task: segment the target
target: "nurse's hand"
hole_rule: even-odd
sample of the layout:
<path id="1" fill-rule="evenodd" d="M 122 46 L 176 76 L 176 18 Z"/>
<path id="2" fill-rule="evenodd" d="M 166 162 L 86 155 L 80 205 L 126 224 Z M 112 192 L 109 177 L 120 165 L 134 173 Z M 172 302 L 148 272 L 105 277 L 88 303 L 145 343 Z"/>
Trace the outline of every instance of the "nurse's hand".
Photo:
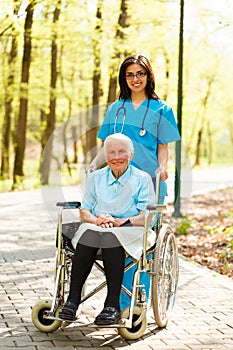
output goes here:
<path id="1" fill-rule="evenodd" d="M 96 170 L 97 170 L 97 165 L 95 164 L 89 164 L 85 170 L 85 171 L 87 175 L 92 172 Z"/>
<path id="2" fill-rule="evenodd" d="M 166 167 L 162 166 L 160 166 L 155 172 L 155 177 L 159 171 L 160 173 L 160 180 L 162 181 L 166 181 L 168 177 L 168 173 Z"/>

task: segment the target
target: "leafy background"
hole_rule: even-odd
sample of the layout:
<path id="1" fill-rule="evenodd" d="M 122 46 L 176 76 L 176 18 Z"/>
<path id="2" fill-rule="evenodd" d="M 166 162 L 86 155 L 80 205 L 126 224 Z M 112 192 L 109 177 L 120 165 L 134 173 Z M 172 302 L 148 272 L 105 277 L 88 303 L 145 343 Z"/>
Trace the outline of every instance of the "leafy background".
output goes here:
<path id="1" fill-rule="evenodd" d="M 22 188 L 40 185 L 39 171 L 43 152 L 50 137 L 59 125 L 63 125 L 75 116 L 75 129 L 86 137 L 74 137 L 77 148 L 68 151 L 65 147 L 63 161 L 49 160 L 57 167 L 72 175 L 67 179 L 72 183 L 74 174 L 66 164 L 88 162 L 98 146 L 95 141 L 96 128 L 88 135 L 88 131 L 101 123 L 104 115 L 105 107 L 93 117 L 93 106 L 105 106 L 117 97 L 118 89 L 116 80 L 120 63 L 129 54 L 142 53 L 150 59 L 156 76 L 157 94 L 171 105 L 176 113 L 177 105 L 178 46 L 179 38 L 180 0 L 144 0 L 136 3 L 130 0 L 98 0 L 93 1 L 77 0 L 33 0 L 27 1 L 7 0 L 1 1 L 0 14 L 0 51 L 1 55 L 0 74 L 0 95 L 1 165 L 1 190 L 12 188 Z M 188 159 L 192 166 L 211 166 L 222 164 L 230 165 L 232 160 L 233 126 L 232 78 L 233 74 L 232 59 L 233 50 L 232 41 L 232 0 L 218 0 L 185 0 L 184 7 L 183 118 L 182 138 L 185 150 L 182 166 L 185 167 Z M 31 38 L 31 54 L 29 58 L 28 82 L 22 82 L 25 44 L 27 38 Z M 25 24 L 29 10 L 33 11 L 31 30 L 25 31 Z M 21 129 L 22 114 L 21 105 L 22 97 L 27 101 L 27 108 L 24 112 L 25 126 Z M 51 175 L 44 176 L 44 183 L 52 183 Z M 21 154 L 18 166 L 14 162 L 19 150 Z M 6 147 L 6 136 L 9 140 Z M 76 173 L 76 181 L 80 180 Z M 56 75 L 56 82 L 52 81 Z M 23 143 L 25 137 L 25 150 Z"/>

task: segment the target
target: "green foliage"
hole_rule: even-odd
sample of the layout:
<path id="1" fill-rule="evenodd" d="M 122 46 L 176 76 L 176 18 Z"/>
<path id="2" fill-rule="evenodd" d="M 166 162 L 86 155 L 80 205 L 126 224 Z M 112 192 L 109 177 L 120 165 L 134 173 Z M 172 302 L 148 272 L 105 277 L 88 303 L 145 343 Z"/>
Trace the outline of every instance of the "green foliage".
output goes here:
<path id="1" fill-rule="evenodd" d="M 193 227 L 193 221 L 191 219 L 190 220 L 186 214 L 182 219 L 181 223 L 176 227 L 176 231 L 181 235 L 187 235 L 189 234 L 189 230 Z"/>
<path id="2" fill-rule="evenodd" d="M 166 99 L 176 113 L 177 97 L 177 72 L 180 5 L 178 1 L 159 1 L 143 0 L 136 3 L 132 0 L 124 1 L 128 9 L 127 27 L 122 29 L 118 23 L 122 0 L 102 0 L 102 28 L 99 32 L 95 30 L 100 20 L 96 15 L 98 1 L 69 0 L 61 2 L 61 11 L 58 23 L 53 24 L 54 0 L 36 1 L 32 30 L 32 60 L 30 70 L 27 130 L 27 140 L 34 140 L 40 145 L 44 127 L 43 114 L 48 115 L 49 106 L 51 71 L 51 43 L 55 32 L 58 52 L 57 68 L 58 72 L 57 88 L 52 92 L 56 97 L 56 121 L 58 126 L 69 118 L 92 106 L 93 90 L 93 77 L 95 57 L 94 47 L 99 46 L 99 62 L 102 93 L 100 97 L 100 104 L 107 104 L 110 74 L 117 74 L 120 63 L 125 54 L 142 53 L 150 58 L 156 77 L 156 91 L 160 97 Z M 232 148 L 233 132 L 232 115 L 233 107 L 231 95 L 233 68 L 231 60 L 232 54 L 232 2 L 226 1 L 209 0 L 203 1 L 196 0 L 188 2 L 185 6 L 184 46 L 183 113 L 183 126 L 182 137 L 187 153 L 191 159 L 195 158 L 198 131 L 204 117 L 201 147 L 201 163 L 219 162 L 224 163 L 232 161 Z M 0 131 L 2 136 L 5 113 L 5 102 L 6 92 L 12 97 L 11 130 L 11 146 L 14 142 L 13 137 L 19 110 L 21 65 L 22 61 L 24 24 L 26 1 L 16 2 L 5 0 L 1 6 L 0 17 Z M 13 65 L 9 63 L 12 42 L 15 37 L 18 47 Z M 88 118 L 77 118 L 77 125 L 84 129 L 88 126 Z M 8 79 L 11 72 L 15 75 L 14 83 L 10 87 Z M 116 34 L 120 29 L 125 39 L 116 39 Z M 2 149 L 2 140 L 0 140 L 0 154 Z M 32 175 L 25 171 L 26 178 Z M 16 6 L 13 14 L 13 2 Z M 119 50 L 113 55 L 115 48 Z M 208 101 L 204 100 L 208 94 Z"/>
<path id="3" fill-rule="evenodd" d="M 12 186 L 12 180 L 10 179 L 4 179 L 6 180 L 1 180 L 0 183 L 0 192 L 9 192 L 11 190 Z"/>
<path id="4" fill-rule="evenodd" d="M 220 232 L 221 229 L 214 226 L 205 225 L 203 228 L 204 230 L 209 231 L 210 234 L 214 234 L 215 233 Z"/>

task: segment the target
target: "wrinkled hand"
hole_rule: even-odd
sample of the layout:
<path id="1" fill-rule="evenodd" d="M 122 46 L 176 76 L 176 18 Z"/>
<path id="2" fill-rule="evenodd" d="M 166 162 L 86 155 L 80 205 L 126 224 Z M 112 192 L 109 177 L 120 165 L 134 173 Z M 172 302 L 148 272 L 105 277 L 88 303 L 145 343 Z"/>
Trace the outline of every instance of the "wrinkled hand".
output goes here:
<path id="1" fill-rule="evenodd" d="M 125 218 L 115 218 L 108 214 L 102 214 L 97 217 L 96 225 L 104 228 L 119 227 L 123 224 L 129 219 Z"/>
<path id="2" fill-rule="evenodd" d="M 119 227 L 125 223 L 128 219 L 126 218 L 115 218 L 114 222 L 114 226 L 117 227 Z"/>
<path id="3" fill-rule="evenodd" d="M 104 228 L 110 228 L 114 226 L 114 222 L 115 220 L 111 215 L 107 214 L 102 214 L 97 217 L 96 225 Z"/>
<path id="4" fill-rule="evenodd" d="M 160 180 L 163 181 L 167 180 L 168 176 L 168 173 L 165 167 L 161 166 L 155 171 L 155 177 L 159 171 L 160 173 Z"/>

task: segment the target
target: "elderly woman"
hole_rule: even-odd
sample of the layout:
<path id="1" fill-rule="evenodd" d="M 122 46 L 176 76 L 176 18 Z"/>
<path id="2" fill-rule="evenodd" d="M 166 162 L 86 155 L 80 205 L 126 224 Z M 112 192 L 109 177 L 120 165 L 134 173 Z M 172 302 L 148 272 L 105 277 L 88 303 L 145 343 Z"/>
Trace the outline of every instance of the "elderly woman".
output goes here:
<path id="1" fill-rule="evenodd" d="M 88 178 L 80 212 L 82 223 L 71 243 L 76 247 L 72 266 L 70 291 L 69 295 L 59 314 L 60 318 L 67 320 L 74 320 L 81 297 L 81 291 L 94 263 L 98 249 L 101 248 L 107 284 L 107 294 L 102 312 L 95 318 L 95 325 L 109 325 L 118 323 L 120 319 L 120 313 L 119 298 L 124 271 L 125 251 L 135 259 L 140 257 L 142 250 L 144 215 L 147 205 L 155 203 L 155 196 L 151 176 L 129 164 L 133 157 L 134 151 L 132 142 L 126 135 L 116 133 L 107 137 L 104 143 L 104 150 L 107 166 L 90 174 Z M 148 247 L 153 244 L 153 232 L 151 230 L 148 241 Z"/>

